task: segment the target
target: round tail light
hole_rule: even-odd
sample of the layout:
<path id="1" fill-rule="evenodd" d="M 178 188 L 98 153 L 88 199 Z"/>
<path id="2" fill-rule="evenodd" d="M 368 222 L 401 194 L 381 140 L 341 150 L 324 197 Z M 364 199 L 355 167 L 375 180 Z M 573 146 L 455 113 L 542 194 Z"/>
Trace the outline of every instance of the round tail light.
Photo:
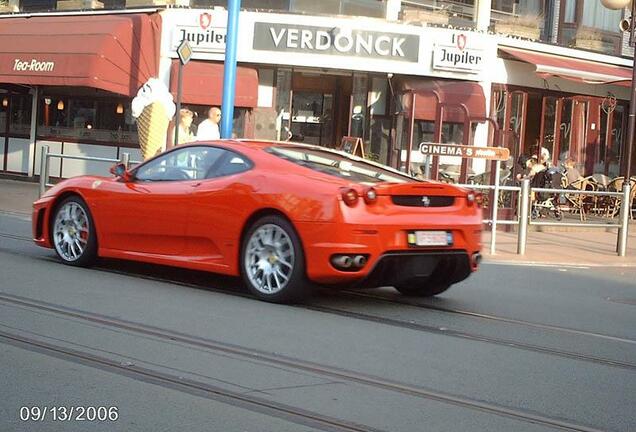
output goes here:
<path id="1" fill-rule="evenodd" d="M 368 205 L 377 201 L 377 193 L 375 189 L 371 187 L 364 192 L 364 200 Z"/>
<path id="2" fill-rule="evenodd" d="M 352 206 L 356 204 L 359 198 L 358 194 L 356 190 L 352 188 L 344 188 L 342 189 L 341 190 L 341 195 L 343 200 L 348 206 Z"/>

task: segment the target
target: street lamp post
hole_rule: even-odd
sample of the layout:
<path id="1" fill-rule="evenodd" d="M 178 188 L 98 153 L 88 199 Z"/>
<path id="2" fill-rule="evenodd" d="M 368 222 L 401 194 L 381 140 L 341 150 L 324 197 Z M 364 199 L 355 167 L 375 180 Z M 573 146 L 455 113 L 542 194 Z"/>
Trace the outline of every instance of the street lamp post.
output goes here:
<path id="1" fill-rule="evenodd" d="M 237 69 L 236 59 L 237 55 L 237 45 L 239 18 L 241 0 L 228 0 L 228 7 L 227 39 L 224 66 L 224 73 L 222 103 L 222 112 L 220 134 L 221 138 L 232 138 L 232 127 L 235 99 L 236 73 Z"/>
<path id="2" fill-rule="evenodd" d="M 634 145 L 634 137 L 636 125 L 636 69 L 633 64 L 632 69 L 631 96 L 628 123 L 628 134 L 626 142 L 626 150 L 624 154 L 627 159 L 625 167 L 625 181 L 628 185 L 631 175 L 631 171 L 632 153 Z M 631 15 L 627 20 L 623 20 L 620 24 L 621 30 L 630 32 L 629 39 L 629 45 L 635 48 L 635 39 L 634 18 L 636 18 L 636 0 L 631 1 Z M 600 0 L 602 5 L 609 9 L 623 9 L 630 4 L 630 0 Z"/>

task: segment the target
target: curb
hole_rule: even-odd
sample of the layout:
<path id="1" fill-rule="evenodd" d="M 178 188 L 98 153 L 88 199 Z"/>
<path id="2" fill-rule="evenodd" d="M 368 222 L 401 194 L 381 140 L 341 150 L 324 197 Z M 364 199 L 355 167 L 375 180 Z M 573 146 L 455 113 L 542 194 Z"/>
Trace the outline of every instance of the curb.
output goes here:
<path id="1" fill-rule="evenodd" d="M 581 269 L 596 268 L 636 268 L 636 262 L 632 263 L 603 263 L 581 262 L 575 263 L 571 262 L 565 263 L 541 261 L 521 260 L 503 260 L 491 259 L 485 255 L 482 264 L 517 266 L 530 266 L 539 267 L 562 268 L 577 268 Z"/>

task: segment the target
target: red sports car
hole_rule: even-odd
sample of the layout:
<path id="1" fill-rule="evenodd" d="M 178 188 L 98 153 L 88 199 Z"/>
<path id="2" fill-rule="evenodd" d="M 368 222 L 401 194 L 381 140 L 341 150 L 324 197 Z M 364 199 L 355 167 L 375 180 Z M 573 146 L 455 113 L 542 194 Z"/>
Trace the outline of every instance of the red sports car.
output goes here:
<path id="1" fill-rule="evenodd" d="M 128 171 L 121 164 L 113 168 L 114 177 L 81 176 L 60 182 L 34 203 L 32 226 L 34 241 L 41 246 L 54 249 L 64 263 L 80 266 L 90 265 L 99 256 L 169 265 L 242 277 L 251 292 L 260 299 L 275 302 L 288 302 L 301 299 L 314 284 L 348 287 L 393 286 L 405 295 L 430 296 L 441 293 L 476 270 L 480 260 L 482 219 L 481 196 L 471 191 L 443 183 L 416 180 L 396 170 L 343 153 L 320 147 L 292 143 L 228 140 L 178 146 Z"/>

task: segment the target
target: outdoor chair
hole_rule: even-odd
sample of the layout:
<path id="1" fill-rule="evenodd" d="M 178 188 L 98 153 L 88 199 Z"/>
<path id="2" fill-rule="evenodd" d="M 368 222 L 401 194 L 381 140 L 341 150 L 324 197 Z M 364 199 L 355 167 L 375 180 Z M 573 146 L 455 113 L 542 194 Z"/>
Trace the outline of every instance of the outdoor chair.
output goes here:
<path id="1" fill-rule="evenodd" d="M 612 196 L 614 197 L 607 197 L 608 204 L 607 211 L 608 217 L 614 218 L 615 216 L 620 215 L 620 211 L 622 203 L 622 197 Z M 629 210 L 631 219 L 634 219 L 634 201 L 636 198 L 636 177 L 631 177 L 630 182 L 630 195 L 629 204 L 630 202 Z M 621 176 L 613 179 L 608 186 L 608 191 L 615 192 L 622 192 L 625 179 Z"/>
<path id="2" fill-rule="evenodd" d="M 587 214 L 590 208 L 594 205 L 594 201 L 589 199 L 590 197 L 585 195 L 573 193 L 570 194 L 566 193 L 565 196 L 568 206 L 567 210 L 574 214 L 578 213 L 581 221 L 585 221 L 587 218 Z M 569 189 L 583 191 L 593 191 L 597 190 L 597 185 L 591 177 L 582 178 L 564 186 L 565 189 Z"/>

